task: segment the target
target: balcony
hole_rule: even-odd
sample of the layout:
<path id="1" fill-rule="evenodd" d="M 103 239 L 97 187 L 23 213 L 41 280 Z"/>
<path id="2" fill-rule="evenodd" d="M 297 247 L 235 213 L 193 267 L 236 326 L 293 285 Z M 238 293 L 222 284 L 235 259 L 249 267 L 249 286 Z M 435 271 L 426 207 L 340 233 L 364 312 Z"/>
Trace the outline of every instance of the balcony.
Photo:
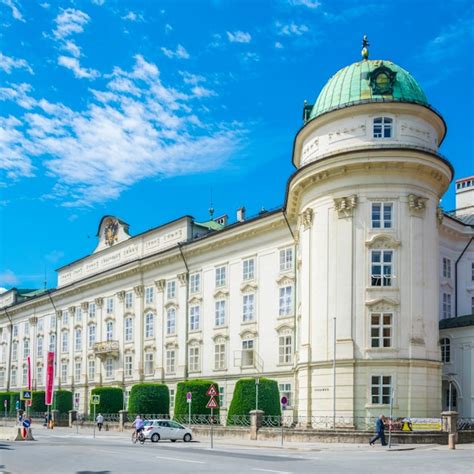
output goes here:
<path id="1" fill-rule="evenodd" d="M 118 358 L 119 354 L 119 341 L 115 340 L 108 341 L 104 341 L 95 343 L 93 347 L 94 354 L 99 358 L 104 359 L 110 357 Z"/>
<path id="2" fill-rule="evenodd" d="M 245 349 L 238 351 L 234 351 L 234 367 L 237 367 L 241 369 L 253 369 L 258 372 L 263 372 L 263 361 L 259 354 L 253 349 Z"/>

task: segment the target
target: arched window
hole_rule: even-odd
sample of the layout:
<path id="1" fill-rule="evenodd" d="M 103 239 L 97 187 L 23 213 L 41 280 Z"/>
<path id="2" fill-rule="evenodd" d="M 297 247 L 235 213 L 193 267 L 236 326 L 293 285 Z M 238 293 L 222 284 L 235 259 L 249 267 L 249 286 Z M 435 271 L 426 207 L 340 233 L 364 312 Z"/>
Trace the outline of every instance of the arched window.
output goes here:
<path id="1" fill-rule="evenodd" d="M 380 138 L 384 139 L 388 138 L 392 138 L 393 134 L 393 119 L 386 117 L 378 117 L 373 119 L 373 138 Z"/>
<path id="2" fill-rule="evenodd" d="M 450 361 L 450 339 L 448 338 L 443 338 L 440 340 L 441 352 L 441 356 L 442 362 L 447 363 L 451 362 Z"/>
<path id="3" fill-rule="evenodd" d="M 153 313 L 147 313 L 145 317 L 145 338 L 149 338 L 153 337 L 154 333 L 154 317 Z"/>

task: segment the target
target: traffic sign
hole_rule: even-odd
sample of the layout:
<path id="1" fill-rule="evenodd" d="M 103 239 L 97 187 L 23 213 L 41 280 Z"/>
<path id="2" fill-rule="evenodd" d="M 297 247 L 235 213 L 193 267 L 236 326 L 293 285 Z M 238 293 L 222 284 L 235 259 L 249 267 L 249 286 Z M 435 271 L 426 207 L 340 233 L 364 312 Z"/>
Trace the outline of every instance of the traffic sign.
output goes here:
<path id="1" fill-rule="evenodd" d="M 24 428 L 29 428 L 30 426 L 30 421 L 28 419 L 24 419 L 22 423 Z"/>
<path id="2" fill-rule="evenodd" d="M 281 399 L 281 403 L 284 407 L 285 406 L 288 404 L 288 400 L 286 396 L 282 396 Z"/>
<path id="3" fill-rule="evenodd" d="M 218 393 L 213 383 L 209 388 L 207 392 L 206 391 L 206 395 L 210 397 L 214 397 L 217 396 Z"/>
<path id="4" fill-rule="evenodd" d="M 192 401 L 192 392 L 187 392 L 186 396 L 187 402 L 187 403 L 191 403 Z"/>
<path id="5" fill-rule="evenodd" d="M 19 410 L 20 408 L 20 401 L 18 400 L 16 400 L 15 407 L 16 410 Z"/>
<path id="6" fill-rule="evenodd" d="M 95 405 L 99 405 L 100 403 L 100 395 L 92 395 L 92 397 L 91 404 Z"/>
<path id="7" fill-rule="evenodd" d="M 20 399 L 23 400 L 31 400 L 32 398 L 32 394 L 31 390 L 22 390 L 21 393 Z"/>
<path id="8" fill-rule="evenodd" d="M 218 408 L 218 404 L 215 398 L 213 397 L 211 397 L 209 401 L 206 406 L 206 407 L 211 409 Z"/>

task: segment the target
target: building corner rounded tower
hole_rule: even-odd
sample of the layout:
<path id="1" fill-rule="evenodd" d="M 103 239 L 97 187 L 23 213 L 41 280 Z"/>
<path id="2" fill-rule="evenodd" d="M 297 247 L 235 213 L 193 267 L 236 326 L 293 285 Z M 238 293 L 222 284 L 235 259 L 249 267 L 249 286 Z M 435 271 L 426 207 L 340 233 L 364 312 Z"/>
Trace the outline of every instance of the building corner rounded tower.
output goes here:
<path id="1" fill-rule="evenodd" d="M 453 177 L 453 167 L 437 152 L 447 132 L 444 120 L 430 105 L 420 86 L 407 71 L 390 61 L 369 60 L 365 50 L 365 58 L 338 71 L 325 85 L 314 105 L 304 104 L 304 124 L 294 140 L 293 161 L 297 170 L 288 183 L 286 211 L 289 218 L 296 225 L 298 294 L 296 339 L 297 343 L 296 380 L 299 415 L 353 418 L 388 414 L 390 396 L 394 392 L 394 416 L 430 417 L 439 415 L 441 407 L 441 369 L 438 326 L 439 309 L 438 242 L 439 201 Z"/>

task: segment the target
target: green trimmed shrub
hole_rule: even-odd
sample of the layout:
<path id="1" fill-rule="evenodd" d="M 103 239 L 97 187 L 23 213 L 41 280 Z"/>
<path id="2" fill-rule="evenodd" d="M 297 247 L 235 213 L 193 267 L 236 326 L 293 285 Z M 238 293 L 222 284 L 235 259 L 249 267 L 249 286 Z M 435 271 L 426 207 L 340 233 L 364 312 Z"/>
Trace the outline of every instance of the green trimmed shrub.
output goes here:
<path id="1" fill-rule="evenodd" d="M 4 401 L 7 400 L 7 409 L 9 414 L 15 413 L 16 411 L 15 404 L 16 406 L 16 400 L 19 400 L 20 396 L 21 395 L 17 392 L 0 392 L 0 410 L 3 414 L 5 410 L 4 407 Z M 21 407 L 23 408 L 23 403 L 22 401 Z"/>
<path id="2" fill-rule="evenodd" d="M 54 392 L 53 407 L 61 413 L 68 413 L 69 410 L 72 410 L 73 404 L 73 395 L 71 391 L 65 390 L 57 390 Z"/>
<path id="3" fill-rule="evenodd" d="M 30 408 L 31 413 L 36 413 L 45 412 L 47 411 L 47 407 L 45 404 L 45 391 L 35 391 L 32 395 L 32 404 Z"/>
<path id="4" fill-rule="evenodd" d="M 91 394 L 91 401 L 92 399 L 92 395 L 100 395 L 100 403 L 95 407 L 96 413 L 109 414 L 115 414 L 123 409 L 123 389 L 119 387 L 98 387 L 92 389 Z M 89 413 L 92 414 L 94 413 L 94 405 L 90 404 L 90 409 Z"/>
<path id="5" fill-rule="evenodd" d="M 233 425 L 233 416 L 248 415 L 250 411 L 256 409 L 256 386 L 254 378 L 239 379 L 234 390 L 233 396 L 228 412 L 227 425 Z M 263 411 L 265 416 L 277 416 L 281 415 L 280 400 L 277 381 L 260 377 L 258 392 L 258 409 Z"/>
<path id="6" fill-rule="evenodd" d="M 210 380 L 191 380 L 178 383 L 175 399 L 174 414 L 175 416 L 184 415 L 188 415 L 189 411 L 189 406 L 186 397 L 187 392 L 192 392 L 191 414 L 202 415 L 210 414 L 211 410 L 205 407 L 210 399 L 206 394 L 206 392 L 213 383 L 217 391 L 219 394 L 219 387 L 217 383 Z M 217 415 L 219 412 L 219 408 L 215 408 L 213 413 Z M 215 397 L 218 404 L 219 404 L 219 395 Z"/>
<path id="7" fill-rule="evenodd" d="M 128 412 L 134 414 L 152 414 L 169 415 L 169 392 L 168 388 L 165 384 L 153 383 L 143 383 L 132 386 L 128 406 Z"/>

